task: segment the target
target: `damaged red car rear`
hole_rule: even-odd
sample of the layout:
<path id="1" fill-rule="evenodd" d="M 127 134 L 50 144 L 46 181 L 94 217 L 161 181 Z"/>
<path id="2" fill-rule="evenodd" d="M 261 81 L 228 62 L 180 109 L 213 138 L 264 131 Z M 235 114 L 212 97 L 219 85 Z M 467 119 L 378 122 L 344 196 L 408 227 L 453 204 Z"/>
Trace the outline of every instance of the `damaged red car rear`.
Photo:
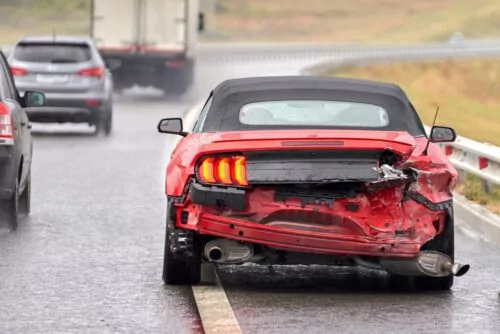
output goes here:
<path id="1" fill-rule="evenodd" d="M 247 262 L 266 264 L 313 264 L 358 266 L 385 271 L 396 277 L 411 276 L 418 287 L 443 290 L 451 288 L 454 276 L 463 276 L 470 266 L 454 263 L 454 224 L 452 192 L 457 180 L 457 172 L 435 143 L 455 141 L 454 129 L 434 125 L 429 138 L 416 111 L 401 88 L 395 85 L 364 80 L 298 76 L 294 77 L 268 77 L 233 79 L 222 82 L 212 91 L 203 108 L 195 115 L 196 123 L 185 130 L 181 118 L 162 119 L 158 126 L 159 132 L 183 135 L 174 148 L 166 173 L 167 220 L 163 280 L 169 284 L 195 284 L 199 282 L 201 263 L 240 264 Z"/>

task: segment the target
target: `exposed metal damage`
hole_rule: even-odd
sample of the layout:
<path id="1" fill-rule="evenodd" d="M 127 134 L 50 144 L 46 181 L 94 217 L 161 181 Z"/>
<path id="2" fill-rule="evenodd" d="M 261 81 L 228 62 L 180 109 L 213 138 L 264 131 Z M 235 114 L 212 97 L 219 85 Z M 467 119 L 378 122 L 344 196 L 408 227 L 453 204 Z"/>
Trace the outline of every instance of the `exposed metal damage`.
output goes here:
<path id="1" fill-rule="evenodd" d="M 408 178 L 408 175 L 407 175 L 402 171 L 394 168 L 387 164 L 384 164 L 380 166 L 379 171 L 380 178 L 378 182 L 381 182 L 395 180 L 404 180 Z"/>

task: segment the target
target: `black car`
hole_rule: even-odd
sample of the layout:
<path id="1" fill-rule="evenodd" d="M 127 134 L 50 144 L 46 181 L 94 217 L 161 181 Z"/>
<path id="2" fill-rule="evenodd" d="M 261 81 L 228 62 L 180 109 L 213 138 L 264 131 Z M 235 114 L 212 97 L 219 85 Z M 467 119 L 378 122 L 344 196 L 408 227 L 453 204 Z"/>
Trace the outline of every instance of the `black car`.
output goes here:
<path id="1" fill-rule="evenodd" d="M 0 222 L 12 229 L 17 227 L 19 213 L 28 215 L 30 211 L 31 189 L 31 167 L 33 146 L 31 135 L 31 126 L 26 111 L 27 107 L 42 107 L 45 103 L 45 94 L 37 91 L 26 91 L 22 98 L 19 94 L 5 56 L 0 49 Z"/>

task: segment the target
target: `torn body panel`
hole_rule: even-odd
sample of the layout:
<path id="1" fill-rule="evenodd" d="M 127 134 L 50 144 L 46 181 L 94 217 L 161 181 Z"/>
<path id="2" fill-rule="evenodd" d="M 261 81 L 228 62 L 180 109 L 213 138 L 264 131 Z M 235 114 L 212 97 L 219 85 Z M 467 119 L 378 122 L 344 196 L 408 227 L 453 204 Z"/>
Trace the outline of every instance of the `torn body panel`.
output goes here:
<path id="1" fill-rule="evenodd" d="M 175 204 L 178 212 L 189 211 L 189 217 L 184 221 L 177 220 L 177 226 L 194 230 L 201 234 L 205 234 L 255 243 L 279 250 L 321 253 L 335 255 L 352 254 L 376 256 L 403 257 L 414 257 L 418 255 L 421 246 L 442 230 L 444 211 L 433 211 L 411 199 L 403 201 L 406 184 L 403 183 L 370 193 L 365 191 L 362 183 L 341 183 L 314 187 L 290 185 L 265 185 L 243 190 L 225 197 L 219 197 L 214 201 L 206 198 L 213 198 L 216 187 L 206 187 L 192 182 L 189 194 L 182 203 Z M 205 190 L 213 193 L 204 198 L 198 194 Z"/>

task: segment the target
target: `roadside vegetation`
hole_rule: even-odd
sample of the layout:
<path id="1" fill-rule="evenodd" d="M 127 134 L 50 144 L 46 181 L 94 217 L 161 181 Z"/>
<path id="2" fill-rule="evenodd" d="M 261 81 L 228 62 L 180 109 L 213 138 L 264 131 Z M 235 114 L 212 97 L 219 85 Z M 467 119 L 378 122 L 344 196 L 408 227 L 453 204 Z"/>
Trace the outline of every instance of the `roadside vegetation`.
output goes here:
<path id="1" fill-rule="evenodd" d="M 437 123 L 455 128 L 458 135 L 482 142 L 488 142 L 500 147 L 500 96 L 498 89 L 500 82 L 500 59 L 461 59 L 459 60 L 446 60 L 427 62 L 416 62 L 388 63 L 349 68 L 327 73 L 329 75 L 379 80 L 398 84 L 405 90 L 415 106 L 425 124 L 431 125 L 437 106 L 441 106 Z M 468 198 L 488 207 L 496 213 L 500 213 L 500 187 L 492 187 L 489 196 L 482 191 L 479 179 L 468 175 L 457 190 Z"/>
<path id="2" fill-rule="evenodd" d="M 500 35 L 500 2 L 488 0 L 424 0 L 412 1 L 390 0 L 315 0 L 309 1 L 295 0 L 201 0 L 202 5 L 210 15 L 210 4 L 216 3 L 216 22 L 209 22 L 211 18 L 207 16 L 207 27 L 214 23 L 217 29 L 206 37 L 230 40 L 267 41 L 336 42 L 340 43 L 359 42 L 365 43 L 380 42 L 406 42 L 447 40 L 454 32 L 460 31 L 468 38 L 494 37 Z"/>
<path id="3" fill-rule="evenodd" d="M 466 198 L 486 207 L 493 212 L 500 215 L 500 187 L 496 186 L 492 186 L 489 194 L 485 194 L 481 187 L 481 183 L 480 179 L 472 175 L 467 175 L 467 177 L 461 180 L 461 183 L 457 186 L 457 191 L 466 197 Z"/>
<path id="4" fill-rule="evenodd" d="M 90 25 L 90 0 L 0 0 L 0 45 L 11 45 L 19 39 L 26 35 L 61 34 L 88 34 Z"/>
<path id="5" fill-rule="evenodd" d="M 412 62 L 388 63 L 349 68 L 330 72 L 329 75 L 372 79 L 399 84 L 407 93 L 414 104 L 425 124 L 431 124 L 437 107 L 441 106 L 437 122 L 454 127 L 459 135 L 481 142 L 488 142 L 495 145 L 500 146 L 500 96 L 498 88 L 500 84 L 500 59 L 459 59 L 457 60 L 445 60 L 425 62 Z"/>

